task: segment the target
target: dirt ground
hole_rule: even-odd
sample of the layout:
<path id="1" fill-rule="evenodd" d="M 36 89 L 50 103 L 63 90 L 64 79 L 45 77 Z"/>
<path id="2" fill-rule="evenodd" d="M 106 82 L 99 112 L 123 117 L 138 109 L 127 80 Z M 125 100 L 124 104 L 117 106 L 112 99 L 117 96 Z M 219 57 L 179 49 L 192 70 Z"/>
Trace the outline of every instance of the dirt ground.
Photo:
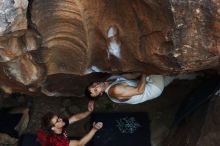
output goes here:
<path id="1" fill-rule="evenodd" d="M 175 114 L 179 106 L 184 99 L 189 93 L 195 89 L 196 85 L 200 84 L 201 80 L 199 79 L 195 79 L 193 80 L 176 80 L 166 88 L 161 96 L 153 100 L 148 101 L 140 104 L 135 105 L 121 104 L 117 104 L 112 102 L 105 96 L 99 98 L 95 103 L 95 112 L 112 112 L 116 111 L 129 112 L 147 112 L 149 116 L 150 121 L 151 136 L 151 140 L 152 146 L 158 146 L 161 141 L 166 135 L 168 133 Z M 63 116 L 69 116 L 73 114 L 81 111 L 85 111 L 87 108 L 88 98 L 68 97 L 31 97 L 23 95 L 15 95 L 14 96 L 1 98 L 0 105 L 1 107 L 14 106 L 28 106 L 30 110 L 30 119 L 26 133 L 36 133 L 36 131 L 40 126 L 40 119 L 46 112 L 51 111 L 59 114 Z M 74 124 L 68 128 L 68 132 L 69 132 L 71 136 L 80 137 L 84 135 L 88 130 L 89 117 L 85 119 Z"/>

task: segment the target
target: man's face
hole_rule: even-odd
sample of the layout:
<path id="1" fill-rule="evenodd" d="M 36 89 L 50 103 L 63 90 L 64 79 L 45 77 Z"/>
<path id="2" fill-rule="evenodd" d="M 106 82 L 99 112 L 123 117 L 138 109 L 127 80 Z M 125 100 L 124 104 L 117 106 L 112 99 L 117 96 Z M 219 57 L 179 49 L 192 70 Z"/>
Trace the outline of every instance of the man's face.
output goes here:
<path id="1" fill-rule="evenodd" d="M 101 82 L 96 82 L 94 83 L 88 88 L 91 94 L 89 94 L 93 97 L 95 97 L 102 94 L 103 92 L 103 83 Z"/>
<path id="2" fill-rule="evenodd" d="M 52 118 L 51 122 L 53 126 L 54 127 L 59 129 L 62 128 L 65 124 L 63 121 L 63 119 L 56 115 Z"/>

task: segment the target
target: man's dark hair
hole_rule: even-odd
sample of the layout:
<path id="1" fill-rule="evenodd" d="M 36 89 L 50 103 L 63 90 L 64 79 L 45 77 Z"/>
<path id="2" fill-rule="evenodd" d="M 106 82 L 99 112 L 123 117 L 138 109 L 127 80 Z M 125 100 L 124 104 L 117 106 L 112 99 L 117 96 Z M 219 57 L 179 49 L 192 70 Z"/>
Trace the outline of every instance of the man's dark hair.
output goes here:
<path id="1" fill-rule="evenodd" d="M 49 112 L 47 113 L 42 117 L 41 122 L 41 128 L 47 132 L 52 132 L 51 129 L 53 125 L 51 122 L 52 119 L 56 114 L 52 112 Z"/>
<path id="2" fill-rule="evenodd" d="M 92 85 L 90 84 L 86 87 L 85 92 L 85 96 L 90 99 L 94 100 L 94 97 L 91 96 L 91 91 L 90 93 L 89 87 Z"/>

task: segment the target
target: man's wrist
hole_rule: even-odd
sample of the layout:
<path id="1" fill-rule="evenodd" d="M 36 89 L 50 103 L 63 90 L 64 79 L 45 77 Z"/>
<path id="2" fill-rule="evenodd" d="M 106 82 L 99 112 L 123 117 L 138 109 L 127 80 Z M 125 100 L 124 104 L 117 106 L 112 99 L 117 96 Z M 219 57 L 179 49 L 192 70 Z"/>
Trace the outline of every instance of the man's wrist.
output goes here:
<path id="1" fill-rule="evenodd" d="M 96 132 L 97 130 L 98 132 L 98 129 L 94 127 L 91 129 Z"/>
<path id="2" fill-rule="evenodd" d="M 88 110 L 87 113 L 91 114 L 93 111 Z"/>

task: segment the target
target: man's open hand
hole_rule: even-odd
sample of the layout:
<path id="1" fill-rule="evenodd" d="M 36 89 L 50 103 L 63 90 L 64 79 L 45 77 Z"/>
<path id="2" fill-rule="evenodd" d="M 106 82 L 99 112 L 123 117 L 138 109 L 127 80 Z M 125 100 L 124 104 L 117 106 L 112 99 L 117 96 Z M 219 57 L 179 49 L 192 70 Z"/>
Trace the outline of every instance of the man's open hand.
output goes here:
<path id="1" fill-rule="evenodd" d="M 103 123 L 101 122 L 96 122 L 98 123 L 94 122 L 93 123 L 93 128 L 95 128 L 97 130 L 101 129 L 103 127 Z"/>
<path id="2" fill-rule="evenodd" d="M 88 106 L 88 111 L 92 112 L 94 109 L 94 101 L 90 100 L 92 101 L 89 101 Z"/>

